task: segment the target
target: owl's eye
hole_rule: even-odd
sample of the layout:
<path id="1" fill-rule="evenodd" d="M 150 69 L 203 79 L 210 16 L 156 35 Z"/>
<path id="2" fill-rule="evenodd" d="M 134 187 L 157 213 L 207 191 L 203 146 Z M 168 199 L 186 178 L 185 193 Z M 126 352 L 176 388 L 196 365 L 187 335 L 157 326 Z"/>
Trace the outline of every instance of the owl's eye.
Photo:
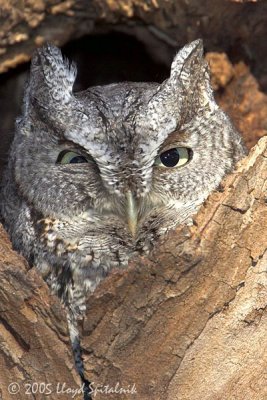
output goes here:
<path id="1" fill-rule="evenodd" d="M 165 151 L 158 156 L 155 161 L 155 165 L 158 166 L 168 168 L 180 167 L 183 166 L 190 160 L 192 151 L 188 148 L 182 147 L 178 147 L 176 148 L 172 148 L 166 151 Z"/>
<path id="2" fill-rule="evenodd" d="M 59 155 L 57 159 L 57 163 L 64 164 L 85 163 L 89 162 L 88 161 L 85 157 L 79 154 L 72 151 L 64 150 Z"/>

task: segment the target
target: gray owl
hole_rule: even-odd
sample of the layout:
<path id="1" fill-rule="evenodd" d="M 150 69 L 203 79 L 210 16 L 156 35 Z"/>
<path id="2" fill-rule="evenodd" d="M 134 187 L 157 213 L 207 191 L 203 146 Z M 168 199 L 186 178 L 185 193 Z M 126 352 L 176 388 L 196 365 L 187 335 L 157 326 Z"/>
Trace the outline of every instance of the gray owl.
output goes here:
<path id="1" fill-rule="evenodd" d="M 1 211 L 4 222 L 15 248 L 23 254 L 40 272 L 54 293 L 58 295 L 68 311 L 70 334 L 74 350 L 78 348 L 78 334 L 76 320 L 85 312 L 85 298 L 113 268 L 125 268 L 131 255 L 149 252 L 160 236 L 178 224 L 187 223 L 212 190 L 218 186 L 224 175 L 232 170 L 235 164 L 245 153 L 243 142 L 228 118 L 215 102 L 210 83 L 208 66 L 203 57 L 202 40 L 197 40 L 183 47 L 176 56 L 171 66 L 170 77 L 162 83 L 136 83 L 128 82 L 92 87 L 85 91 L 77 93 L 72 91 L 77 69 L 62 57 L 60 50 L 50 44 L 36 51 L 32 61 L 29 81 L 25 93 L 23 115 L 17 120 L 16 131 L 3 184 L 1 196 Z M 81 356 L 76 352 L 76 364 L 82 376 Z"/>

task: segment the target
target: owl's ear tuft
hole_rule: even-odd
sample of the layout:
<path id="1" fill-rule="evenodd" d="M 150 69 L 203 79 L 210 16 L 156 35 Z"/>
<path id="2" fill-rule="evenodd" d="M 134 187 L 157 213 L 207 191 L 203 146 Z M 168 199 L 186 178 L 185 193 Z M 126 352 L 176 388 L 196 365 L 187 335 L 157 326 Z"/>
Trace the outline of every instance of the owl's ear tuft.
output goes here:
<path id="1" fill-rule="evenodd" d="M 171 66 L 171 70 L 170 79 L 173 83 L 177 83 L 178 79 L 185 87 L 189 85 L 192 78 L 195 74 L 196 71 L 200 71 L 206 69 L 206 63 L 203 57 L 203 42 L 200 38 L 186 45 L 178 52 L 173 61 Z"/>
<path id="2" fill-rule="evenodd" d="M 67 103 L 72 96 L 72 90 L 76 75 L 76 66 L 68 61 L 69 60 L 63 58 L 61 51 L 56 47 L 50 44 L 46 44 L 44 47 L 37 49 L 32 59 L 28 92 L 29 96 L 40 104 L 46 105 L 52 103 Z"/>
<path id="3" fill-rule="evenodd" d="M 51 82 L 53 83 L 64 84 L 64 86 L 68 86 L 72 89 L 73 84 L 75 80 L 76 74 L 76 68 L 75 64 L 69 62 L 68 59 L 64 58 L 62 54 L 60 49 L 55 46 L 48 43 L 41 48 L 37 49 L 34 55 L 32 60 L 31 71 L 32 74 L 36 73 L 42 73 L 45 80 L 48 84 Z M 54 82 L 55 78 L 56 76 L 58 82 Z"/>
<path id="4" fill-rule="evenodd" d="M 210 81 L 210 73 L 208 64 L 203 55 L 203 43 L 201 39 L 198 39 L 184 46 L 176 55 L 171 66 L 171 70 L 170 77 L 167 81 L 166 86 L 172 93 L 176 93 L 180 91 L 189 104 L 194 104 L 196 109 L 201 108 L 209 109 L 211 111 L 218 107 L 214 99 L 213 92 Z"/>

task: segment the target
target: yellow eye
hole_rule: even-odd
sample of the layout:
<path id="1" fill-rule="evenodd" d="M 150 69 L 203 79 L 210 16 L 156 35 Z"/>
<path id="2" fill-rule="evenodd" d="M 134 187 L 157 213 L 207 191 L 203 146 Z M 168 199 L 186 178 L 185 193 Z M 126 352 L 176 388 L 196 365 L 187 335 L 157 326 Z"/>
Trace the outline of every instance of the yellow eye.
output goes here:
<path id="1" fill-rule="evenodd" d="M 173 148 L 163 152 L 155 159 L 155 165 L 158 166 L 168 168 L 180 167 L 183 166 L 188 163 L 192 156 L 192 150 L 188 148 L 184 147 L 176 147 L 178 148 Z"/>
<path id="2" fill-rule="evenodd" d="M 72 151 L 64 150 L 59 155 L 57 161 L 57 163 L 63 164 L 82 163 L 87 163 L 88 161 L 85 157 L 79 154 Z"/>

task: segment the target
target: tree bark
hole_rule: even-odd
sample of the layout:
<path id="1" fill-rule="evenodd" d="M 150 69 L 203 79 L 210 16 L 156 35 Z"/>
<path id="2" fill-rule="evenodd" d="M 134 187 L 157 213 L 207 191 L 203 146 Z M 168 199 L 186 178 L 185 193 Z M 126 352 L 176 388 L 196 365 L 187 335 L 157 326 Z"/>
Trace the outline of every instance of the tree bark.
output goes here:
<path id="1" fill-rule="evenodd" d="M 2 227 L 0 231 L 0 305 L 0 398 L 4 400 L 9 399 L 40 399 L 45 397 L 39 392 L 43 390 L 42 381 L 47 385 L 45 392 L 53 390 L 52 399 L 57 398 L 54 392 L 65 382 L 67 387 L 77 388 L 80 382 L 74 367 L 66 323 L 65 314 L 57 298 L 51 295 L 47 287 L 35 269 L 29 269 L 25 260 L 11 249 L 11 245 Z"/>
<path id="2" fill-rule="evenodd" d="M 47 41 L 51 41 L 60 46 L 72 39 L 97 31 L 118 26 L 144 36 L 144 30 L 140 31 L 140 27 L 144 26 L 161 41 L 165 42 L 175 49 L 196 38 L 202 37 L 208 49 L 214 51 L 221 50 L 232 53 L 235 48 L 235 57 L 240 58 L 253 62 L 257 74 L 262 77 L 262 83 L 267 87 L 266 76 L 267 54 L 266 50 L 267 42 L 261 39 L 267 35 L 267 2 L 259 0 L 240 1 L 234 0 L 186 0 L 146 0 L 60 0 L 0 0 L 0 74 L 5 71 L 29 60 L 34 49 Z"/>

